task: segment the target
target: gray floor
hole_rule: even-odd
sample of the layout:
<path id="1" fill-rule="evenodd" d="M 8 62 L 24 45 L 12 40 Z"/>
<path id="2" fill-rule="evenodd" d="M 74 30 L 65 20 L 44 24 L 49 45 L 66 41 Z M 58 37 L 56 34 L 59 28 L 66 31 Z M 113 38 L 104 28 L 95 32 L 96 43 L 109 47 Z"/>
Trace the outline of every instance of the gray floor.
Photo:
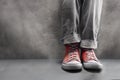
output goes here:
<path id="1" fill-rule="evenodd" d="M 119 65 L 120 60 L 101 60 L 101 61 L 104 65 L 104 70 L 100 73 L 94 73 L 88 72 L 84 70 L 82 72 L 78 73 L 72 73 L 66 72 L 62 70 L 59 63 L 58 63 L 54 60 L 48 60 L 50 61 L 44 60 L 1 60 L 0 63 L 0 80 L 120 80 L 120 63 Z"/>

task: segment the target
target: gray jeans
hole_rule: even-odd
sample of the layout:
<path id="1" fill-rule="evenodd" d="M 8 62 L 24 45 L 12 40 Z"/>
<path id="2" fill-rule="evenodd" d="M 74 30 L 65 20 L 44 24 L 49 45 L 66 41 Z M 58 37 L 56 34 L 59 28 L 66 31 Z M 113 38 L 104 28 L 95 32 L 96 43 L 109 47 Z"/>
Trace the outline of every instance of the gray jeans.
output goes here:
<path id="1" fill-rule="evenodd" d="M 97 47 L 97 39 L 99 28 L 101 15 L 102 7 L 103 0 L 63 0 L 62 7 L 62 24 L 63 38 L 62 36 L 64 44 L 66 44 L 80 42 L 80 47 L 85 48 L 91 48 L 96 49 Z"/>

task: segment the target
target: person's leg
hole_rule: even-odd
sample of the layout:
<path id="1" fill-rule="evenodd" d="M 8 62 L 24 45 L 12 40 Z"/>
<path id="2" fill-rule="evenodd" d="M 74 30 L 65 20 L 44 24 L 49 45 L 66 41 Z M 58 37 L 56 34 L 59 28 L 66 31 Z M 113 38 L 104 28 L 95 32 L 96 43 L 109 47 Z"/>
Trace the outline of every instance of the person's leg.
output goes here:
<path id="1" fill-rule="evenodd" d="M 102 8 L 102 2 L 104 1 L 100 0 L 83 0 L 82 7 L 81 23 L 80 27 L 81 29 L 80 28 L 81 32 L 81 45 L 80 43 L 82 57 L 83 67 L 88 70 L 100 70 L 102 69 L 102 65 L 97 58 L 95 54 L 94 49 L 98 48 L 97 47 L 97 37 L 99 29 L 100 23 L 101 14 Z"/>
<path id="2" fill-rule="evenodd" d="M 80 1 L 82 0 L 63 0 L 62 7 L 62 23 L 63 35 L 63 39 L 65 47 L 65 56 L 62 64 L 62 68 L 65 70 L 81 70 L 82 68 L 81 60 L 80 59 L 80 54 L 79 56 L 80 52 L 79 50 L 80 44 L 80 40 L 81 40 L 78 30 L 79 32 L 79 14 L 81 5 L 79 4 L 81 4 Z"/>
<path id="3" fill-rule="evenodd" d="M 78 31 L 80 30 L 78 30 L 79 28 L 78 24 L 79 26 L 79 8 L 81 7 L 80 4 L 80 0 L 63 0 L 62 5 L 62 17 L 61 15 L 62 19 L 62 27 L 63 31 L 62 29 L 63 33 L 63 36 L 62 37 L 64 44 L 75 43 L 79 43 L 81 39 L 80 40 L 80 36 Z"/>
<path id="4" fill-rule="evenodd" d="M 103 0 L 81 0 L 83 1 L 82 6 L 83 4 L 82 8 L 81 21 L 81 26 L 80 24 L 81 30 L 81 40 L 82 38 L 80 46 L 83 48 L 91 48 L 96 49 L 97 47 L 97 38 L 100 25 L 100 20 L 101 16 L 102 6 Z"/>

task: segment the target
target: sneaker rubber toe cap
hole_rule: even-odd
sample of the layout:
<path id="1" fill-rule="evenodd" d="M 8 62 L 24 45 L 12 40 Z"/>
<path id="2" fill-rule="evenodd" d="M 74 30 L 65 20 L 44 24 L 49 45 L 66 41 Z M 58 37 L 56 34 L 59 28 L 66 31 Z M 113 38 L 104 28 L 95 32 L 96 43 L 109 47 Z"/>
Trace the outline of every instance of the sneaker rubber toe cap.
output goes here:
<path id="1" fill-rule="evenodd" d="M 103 69 L 103 65 L 99 62 L 95 61 L 91 61 L 87 62 L 84 62 L 83 65 L 85 69 L 98 70 L 102 70 Z"/>
<path id="2" fill-rule="evenodd" d="M 82 65 L 81 62 L 75 61 L 70 61 L 72 62 L 64 63 L 62 64 L 62 68 L 66 70 L 81 70 L 82 69 Z"/>

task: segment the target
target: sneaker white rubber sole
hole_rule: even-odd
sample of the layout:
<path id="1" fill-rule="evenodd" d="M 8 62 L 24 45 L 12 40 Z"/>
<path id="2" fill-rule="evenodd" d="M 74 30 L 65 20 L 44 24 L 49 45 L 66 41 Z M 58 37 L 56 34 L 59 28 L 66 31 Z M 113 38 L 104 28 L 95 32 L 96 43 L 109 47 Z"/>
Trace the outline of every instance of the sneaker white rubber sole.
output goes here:
<path id="1" fill-rule="evenodd" d="M 90 61 L 88 62 L 83 62 L 83 67 L 88 70 L 90 69 L 91 70 L 102 70 L 103 69 L 103 65 L 99 62 L 95 61 Z"/>
<path id="2" fill-rule="evenodd" d="M 62 68 L 65 70 L 82 70 L 82 64 L 80 62 L 76 61 L 72 61 L 67 63 L 62 63 Z"/>

